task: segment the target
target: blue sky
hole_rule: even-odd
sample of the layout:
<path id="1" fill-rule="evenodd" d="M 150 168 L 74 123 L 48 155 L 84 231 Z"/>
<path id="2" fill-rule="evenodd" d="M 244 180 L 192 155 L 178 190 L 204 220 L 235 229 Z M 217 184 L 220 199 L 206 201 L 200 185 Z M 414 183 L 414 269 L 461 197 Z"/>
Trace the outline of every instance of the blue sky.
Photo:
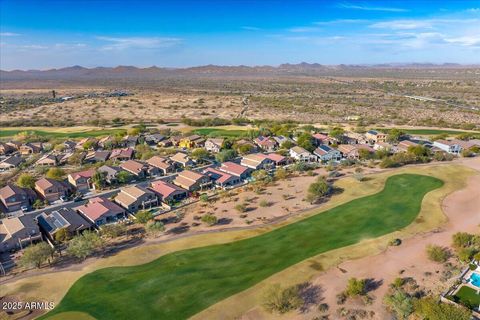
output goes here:
<path id="1" fill-rule="evenodd" d="M 323 64 L 370 64 L 395 62 L 480 63 L 480 1 L 286 1 L 265 0 L 261 1 L 129 1 L 107 0 L 102 1 L 48 0 L 36 1 L 0 0 L 0 68 L 4 70 L 21 69 L 44 69 L 78 65 L 89 67 L 121 65 L 183 67 L 209 64 L 228 65 L 277 65 L 283 63 L 315 62 Z"/>

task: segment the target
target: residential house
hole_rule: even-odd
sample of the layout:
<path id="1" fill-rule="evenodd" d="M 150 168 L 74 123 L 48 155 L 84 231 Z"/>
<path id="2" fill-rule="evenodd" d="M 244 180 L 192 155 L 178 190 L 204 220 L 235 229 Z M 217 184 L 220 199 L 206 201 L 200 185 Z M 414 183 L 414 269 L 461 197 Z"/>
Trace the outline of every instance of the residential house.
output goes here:
<path id="1" fill-rule="evenodd" d="M 123 138 L 123 145 L 126 147 L 131 148 L 135 148 L 135 147 L 138 143 L 139 137 L 137 136 L 128 135 Z"/>
<path id="2" fill-rule="evenodd" d="M 118 141 L 115 137 L 109 136 L 108 136 L 101 138 L 98 142 L 98 146 L 99 146 L 104 149 L 110 149 L 118 145 Z"/>
<path id="3" fill-rule="evenodd" d="M 117 166 L 111 166 L 103 165 L 96 170 L 104 174 L 105 180 L 108 184 L 114 184 L 118 182 L 118 178 L 117 177 L 119 172 L 123 171 L 123 169 Z"/>
<path id="4" fill-rule="evenodd" d="M 72 153 L 75 149 L 77 144 L 75 141 L 69 140 L 67 140 L 63 142 L 64 150 L 67 151 L 72 151 Z"/>
<path id="5" fill-rule="evenodd" d="M 131 173 L 134 176 L 139 179 L 143 179 L 147 177 L 148 171 L 148 166 L 145 164 L 141 162 L 134 160 L 129 160 L 125 162 L 123 162 L 120 166 L 121 168 L 126 171 Z"/>
<path id="6" fill-rule="evenodd" d="M 240 165 L 245 166 L 254 170 L 265 169 L 269 169 L 274 166 L 274 164 L 272 160 L 263 154 L 259 153 L 252 153 L 254 154 L 249 154 L 242 157 Z"/>
<path id="7" fill-rule="evenodd" d="M 194 161 L 189 158 L 187 154 L 180 152 L 179 152 L 174 155 L 170 157 L 170 160 L 182 167 L 190 167 L 195 165 Z"/>
<path id="8" fill-rule="evenodd" d="M 70 192 L 70 188 L 62 182 L 53 179 L 47 178 L 43 178 L 35 182 L 35 190 L 41 197 L 49 202 L 52 202 L 58 200 L 63 196 L 68 196 Z"/>
<path id="9" fill-rule="evenodd" d="M 180 147 L 184 148 L 188 148 L 188 149 L 192 148 L 196 148 L 203 147 L 205 143 L 205 139 L 198 135 L 190 135 L 192 136 L 185 137 L 180 140 L 179 145 Z"/>
<path id="10" fill-rule="evenodd" d="M 22 142 L 18 141 L 9 141 L 5 143 L 7 144 L 6 145 L 14 149 L 13 151 L 19 151 L 22 144 Z"/>
<path id="11" fill-rule="evenodd" d="M 290 159 L 277 153 L 269 153 L 265 155 L 265 156 L 274 162 L 275 166 L 282 166 L 288 164 Z"/>
<path id="12" fill-rule="evenodd" d="M 325 134 L 320 133 L 316 133 L 312 135 L 315 145 L 318 146 L 323 144 L 328 145 L 332 144 L 332 143 L 336 142 L 334 139 Z"/>
<path id="13" fill-rule="evenodd" d="M 149 134 L 145 136 L 145 142 L 150 145 L 158 145 L 158 143 L 166 139 L 167 138 L 163 135 L 158 133 L 152 133 L 154 134 Z"/>
<path id="14" fill-rule="evenodd" d="M 213 168 L 208 168 L 203 171 L 204 175 L 208 176 L 211 181 L 212 181 L 218 186 L 222 188 L 230 187 L 239 184 L 241 181 L 240 177 L 233 175 L 227 173 Z"/>
<path id="15" fill-rule="evenodd" d="M 202 189 L 210 185 L 210 180 L 208 176 L 189 170 L 185 170 L 178 173 L 178 174 L 173 181 L 173 183 L 189 191 L 194 191 Z"/>
<path id="16" fill-rule="evenodd" d="M 92 222 L 86 220 L 83 216 L 79 214 L 74 210 L 66 207 L 63 207 L 57 210 L 49 212 L 43 212 L 35 217 L 40 229 L 51 241 L 55 241 L 55 234 L 60 230 L 65 229 L 69 235 L 79 235 L 82 231 L 90 229 L 92 226 Z"/>
<path id="17" fill-rule="evenodd" d="M 376 142 L 373 147 L 373 149 L 377 151 L 378 150 L 385 150 L 385 151 L 389 150 L 390 152 L 394 152 L 394 146 L 386 142 Z"/>
<path id="18" fill-rule="evenodd" d="M 159 142 L 158 145 L 160 147 L 169 147 L 173 146 L 173 144 L 171 138 L 167 139 L 166 139 Z"/>
<path id="19" fill-rule="evenodd" d="M 341 152 L 327 145 L 320 145 L 314 150 L 313 154 L 317 156 L 319 161 L 324 162 L 334 161 L 338 161 L 342 159 L 342 155 Z"/>
<path id="20" fill-rule="evenodd" d="M 434 146 L 448 153 L 455 154 L 459 154 L 462 150 L 462 148 L 458 141 L 454 140 L 437 140 L 433 142 L 433 146 Z"/>
<path id="21" fill-rule="evenodd" d="M 36 198 L 36 195 L 34 191 L 28 188 L 22 188 L 10 183 L 9 182 L 6 186 L 0 189 L 0 201 L 7 212 L 17 211 L 24 207 L 30 208 Z"/>
<path id="22" fill-rule="evenodd" d="M 223 138 L 210 138 L 206 140 L 205 144 L 205 148 L 206 150 L 214 153 L 218 153 L 221 150 L 224 140 Z"/>
<path id="23" fill-rule="evenodd" d="M 105 150 L 103 151 L 92 151 L 88 153 L 87 154 L 84 160 L 85 163 L 91 163 L 104 162 L 108 160 L 110 155 L 110 151 Z"/>
<path id="24" fill-rule="evenodd" d="M 110 160 L 117 161 L 127 161 L 133 158 L 134 150 L 131 148 L 123 148 L 119 149 L 113 149 L 110 155 Z"/>
<path id="25" fill-rule="evenodd" d="M 21 156 L 17 155 L 13 155 L 5 159 L 0 162 L 0 171 L 4 171 L 16 168 L 22 163 L 25 161 Z"/>
<path id="26" fill-rule="evenodd" d="M 123 188 L 115 198 L 115 202 L 124 208 L 131 212 L 135 212 L 139 210 L 150 208 L 158 205 L 158 199 L 156 195 L 151 191 L 147 189 L 137 185 Z"/>
<path id="27" fill-rule="evenodd" d="M 241 139 L 237 141 L 236 141 L 234 145 L 236 149 L 239 153 L 242 153 L 241 150 L 244 147 L 242 146 L 247 146 L 250 148 L 250 152 L 256 152 L 258 151 L 258 147 L 250 141 L 245 139 Z"/>
<path id="28" fill-rule="evenodd" d="M 19 216 L 5 218 L 0 220 L 0 252 L 7 252 L 22 249 L 29 245 L 42 240 L 42 237 L 38 226 L 32 215 L 21 215 Z"/>
<path id="29" fill-rule="evenodd" d="M 175 166 L 171 160 L 163 157 L 157 156 L 153 156 L 153 157 L 147 160 L 147 162 L 149 165 L 158 169 L 161 175 L 167 175 L 167 174 L 175 172 Z"/>
<path id="30" fill-rule="evenodd" d="M 282 146 L 283 143 L 288 142 L 294 143 L 294 142 L 291 138 L 283 136 L 279 135 L 281 136 L 274 136 L 273 139 L 277 144 L 278 146 Z"/>
<path id="31" fill-rule="evenodd" d="M 92 178 L 95 173 L 95 169 L 90 169 L 83 171 L 69 174 L 67 179 L 70 184 L 75 187 L 78 192 L 88 192 L 91 190 L 89 189 L 94 189 L 95 187 L 93 183 Z"/>
<path id="32" fill-rule="evenodd" d="M 15 151 L 15 148 L 10 145 L 6 143 L 0 142 L 0 155 L 7 155 Z"/>
<path id="33" fill-rule="evenodd" d="M 386 142 L 387 136 L 387 134 L 376 130 L 369 130 L 365 135 L 365 137 L 369 140 L 370 144 L 374 144 L 378 142 Z"/>
<path id="34" fill-rule="evenodd" d="M 58 156 L 52 153 L 44 155 L 40 158 L 40 159 L 35 162 L 35 166 L 56 166 L 59 164 L 59 160 Z"/>
<path id="35" fill-rule="evenodd" d="M 19 149 L 20 153 L 23 155 L 27 155 L 39 153 L 43 150 L 43 146 L 42 143 L 38 142 L 39 143 L 26 143 L 21 145 Z"/>
<path id="36" fill-rule="evenodd" d="M 269 137 L 260 136 L 254 139 L 254 143 L 263 150 L 269 152 L 275 151 L 275 150 L 278 146 L 277 142 Z"/>
<path id="37" fill-rule="evenodd" d="M 224 162 L 219 169 L 219 170 L 238 177 L 242 179 L 245 179 L 251 174 L 252 170 L 251 168 L 232 162 Z"/>
<path id="38" fill-rule="evenodd" d="M 299 146 L 294 146 L 296 147 L 292 147 L 289 151 L 290 156 L 296 160 L 299 161 L 306 162 L 310 162 L 317 161 L 317 156 L 313 154 L 305 149 Z"/>
<path id="39" fill-rule="evenodd" d="M 412 141 L 408 140 L 404 140 L 399 142 L 396 149 L 400 152 L 407 152 L 409 147 L 414 147 L 420 145 Z"/>
<path id="40" fill-rule="evenodd" d="M 102 197 L 97 197 L 89 199 L 88 203 L 75 208 L 74 209 L 84 217 L 88 221 L 97 226 L 116 222 L 123 219 L 127 218 L 127 214 L 125 209 L 113 202 L 106 198 Z"/>
<path id="41" fill-rule="evenodd" d="M 93 150 L 95 149 L 97 145 L 97 141 L 96 139 L 91 137 L 88 137 L 81 140 L 76 144 L 75 148 L 81 150 Z"/>
<path id="42" fill-rule="evenodd" d="M 339 145 L 337 149 L 341 152 L 343 157 L 349 159 L 359 159 L 361 154 L 360 150 L 366 150 L 371 153 L 375 152 L 374 151 L 373 148 L 372 148 L 367 145 L 360 145 L 341 144 L 343 145 Z"/>
<path id="43" fill-rule="evenodd" d="M 179 201 L 187 197 L 188 191 L 171 183 L 165 181 L 159 180 L 152 183 L 149 189 L 153 191 L 162 202 L 169 204 Z"/>

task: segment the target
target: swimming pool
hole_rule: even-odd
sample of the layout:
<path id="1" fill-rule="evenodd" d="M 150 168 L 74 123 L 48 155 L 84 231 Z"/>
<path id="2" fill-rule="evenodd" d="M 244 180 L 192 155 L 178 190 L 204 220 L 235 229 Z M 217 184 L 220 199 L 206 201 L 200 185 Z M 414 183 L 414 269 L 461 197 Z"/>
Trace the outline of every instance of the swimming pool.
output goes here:
<path id="1" fill-rule="evenodd" d="M 475 272 L 473 273 L 472 274 L 469 279 L 469 282 L 473 285 L 479 288 L 480 288 L 480 274 Z"/>

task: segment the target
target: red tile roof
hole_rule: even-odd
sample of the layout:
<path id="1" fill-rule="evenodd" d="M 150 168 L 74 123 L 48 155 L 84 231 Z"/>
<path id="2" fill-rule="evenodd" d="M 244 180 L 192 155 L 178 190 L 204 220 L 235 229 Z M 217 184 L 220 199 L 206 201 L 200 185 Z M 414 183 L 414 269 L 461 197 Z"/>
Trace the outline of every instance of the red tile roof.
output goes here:
<path id="1" fill-rule="evenodd" d="M 107 199 L 99 197 L 97 197 L 89 200 L 87 204 L 74 208 L 87 217 L 92 221 L 94 221 L 105 215 L 116 215 L 124 212 L 124 209 L 119 206 L 111 201 Z"/>
<path id="2" fill-rule="evenodd" d="M 159 180 L 161 181 L 158 181 L 152 182 L 151 187 L 150 189 L 155 192 L 159 194 L 164 198 L 166 198 L 176 191 L 181 191 L 186 192 L 186 190 L 175 185 L 164 181 Z"/>
<path id="3" fill-rule="evenodd" d="M 245 173 L 249 168 L 233 162 L 225 162 L 221 164 L 220 170 L 228 171 L 239 176 Z"/>

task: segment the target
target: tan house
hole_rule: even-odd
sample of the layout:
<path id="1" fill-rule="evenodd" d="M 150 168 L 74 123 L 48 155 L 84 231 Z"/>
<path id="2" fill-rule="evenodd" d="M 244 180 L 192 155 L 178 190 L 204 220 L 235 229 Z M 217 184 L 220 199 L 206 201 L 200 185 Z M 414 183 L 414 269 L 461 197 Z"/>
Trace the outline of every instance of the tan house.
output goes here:
<path id="1" fill-rule="evenodd" d="M 72 173 L 68 175 L 68 181 L 71 185 L 75 187 L 78 192 L 87 192 L 94 187 L 92 180 L 93 175 L 95 174 L 95 170 L 93 169 L 92 169 L 80 172 Z"/>
<path id="2" fill-rule="evenodd" d="M 418 146 L 418 144 L 412 141 L 408 140 L 404 140 L 400 142 L 399 142 L 397 146 L 397 151 L 402 152 L 407 152 L 409 147 L 413 147 Z"/>
<path id="3" fill-rule="evenodd" d="M 141 210 L 153 207 L 158 205 L 158 199 L 156 195 L 151 191 L 145 188 L 135 185 L 137 186 L 132 186 L 121 189 L 119 193 L 115 198 L 115 202 L 124 208 L 131 212 L 135 212 Z"/>
<path id="4" fill-rule="evenodd" d="M 17 167 L 22 163 L 25 161 L 21 156 L 17 155 L 13 155 L 5 159 L 0 162 L 0 171 L 4 171 L 16 168 Z"/>
<path id="5" fill-rule="evenodd" d="M 43 146 L 42 143 L 38 142 L 40 143 L 26 143 L 21 145 L 19 149 L 20 153 L 23 155 L 27 155 L 39 153 L 43 150 Z"/>
<path id="6" fill-rule="evenodd" d="M 130 173 L 136 177 L 136 178 L 143 179 L 147 176 L 148 170 L 148 166 L 145 164 L 141 162 L 134 160 L 129 160 L 119 165 L 122 169 Z"/>
<path id="7" fill-rule="evenodd" d="M 36 194 L 33 190 L 26 188 L 22 188 L 17 186 L 13 184 L 7 184 L 6 186 L 0 189 L 0 201 L 7 212 L 17 211 L 24 207 L 30 208 L 36 198 Z"/>
<path id="8" fill-rule="evenodd" d="M 208 176 L 189 170 L 185 170 L 178 173 L 177 177 L 173 181 L 173 183 L 189 191 L 195 191 L 204 188 L 211 185 L 210 180 Z"/>
<path id="9" fill-rule="evenodd" d="M 338 151 L 340 151 L 341 152 L 343 157 L 349 159 L 359 159 L 360 157 L 360 150 L 366 150 L 371 153 L 373 153 L 374 151 L 375 150 L 367 145 L 358 145 L 342 144 L 337 147 Z"/>
<path id="10" fill-rule="evenodd" d="M 42 237 L 38 226 L 32 215 L 23 215 L 19 216 L 6 218 L 0 220 L 0 252 L 7 252 L 15 250 L 20 250 L 31 244 L 41 241 Z"/>
<path id="11" fill-rule="evenodd" d="M 174 155 L 170 157 L 170 161 L 171 160 L 179 165 L 179 166 L 184 167 L 193 166 L 195 163 L 189 158 L 187 154 L 180 152 L 179 152 Z"/>
<path id="12" fill-rule="evenodd" d="M 15 150 L 12 146 L 2 142 L 0 142 L 0 155 L 5 155 L 9 154 Z"/>
<path id="13" fill-rule="evenodd" d="M 68 196 L 70 192 L 70 188 L 62 182 L 53 179 L 47 178 L 43 178 L 35 182 L 35 190 L 43 199 L 49 201 L 47 202 L 52 202 L 58 200 L 64 196 Z"/>
<path id="14" fill-rule="evenodd" d="M 369 130 L 365 135 L 369 142 L 373 144 L 375 143 L 382 142 L 386 142 L 387 136 L 387 134 L 374 130 Z"/>
<path id="15" fill-rule="evenodd" d="M 158 168 L 158 169 L 162 175 L 167 175 L 167 174 L 175 172 L 175 166 L 170 159 L 158 156 L 153 156 L 153 157 L 147 160 L 147 162 L 150 166 Z"/>
<path id="16" fill-rule="evenodd" d="M 205 144 L 205 148 L 206 150 L 214 153 L 218 153 L 221 150 L 224 140 L 223 138 L 210 138 L 206 140 Z"/>
<path id="17" fill-rule="evenodd" d="M 249 154 L 242 157 L 240 165 L 245 166 L 254 170 L 264 169 L 268 169 L 274 165 L 272 160 L 265 155 L 260 153 L 256 153 L 252 154 Z"/>
<path id="18" fill-rule="evenodd" d="M 57 156 L 53 154 L 48 154 L 43 156 L 38 160 L 35 163 L 36 166 L 56 166 L 59 164 L 59 160 Z"/>

